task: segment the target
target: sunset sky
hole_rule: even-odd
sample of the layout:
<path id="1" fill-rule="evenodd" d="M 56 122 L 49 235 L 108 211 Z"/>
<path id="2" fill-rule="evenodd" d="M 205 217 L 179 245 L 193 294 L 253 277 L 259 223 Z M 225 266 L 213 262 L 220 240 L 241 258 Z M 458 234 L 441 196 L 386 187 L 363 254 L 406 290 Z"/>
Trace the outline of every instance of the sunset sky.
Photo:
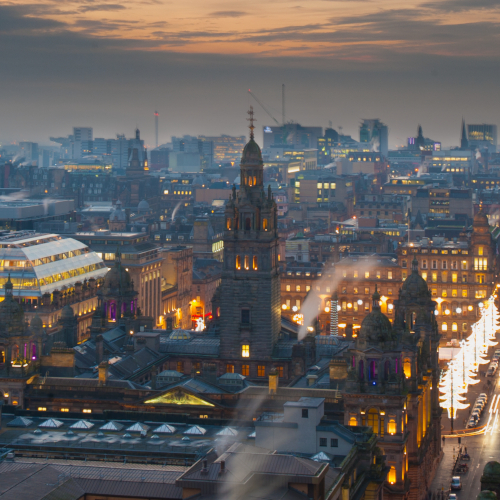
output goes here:
<path id="1" fill-rule="evenodd" d="M 440 0 L 404 3 L 396 0 L 223 1 L 195 0 L 64 1 L 40 2 L 0 1 L 0 141 L 27 140 L 47 142 L 50 135 L 68 135 L 73 125 L 94 127 L 95 137 L 112 137 L 119 132 L 130 136 L 137 125 L 150 145 L 154 139 L 153 110 L 160 112 L 160 142 L 166 142 L 172 135 L 193 134 L 246 133 L 245 110 L 254 103 L 259 127 L 273 122 L 246 92 L 250 87 L 276 118 L 281 117 L 281 83 L 287 84 L 287 118 L 306 125 L 327 126 L 329 121 L 356 137 L 360 119 L 380 117 L 389 127 L 390 146 L 402 143 L 422 124 L 425 135 L 449 145 L 458 144 L 461 117 L 472 123 L 498 123 L 500 74 L 500 0 Z"/>

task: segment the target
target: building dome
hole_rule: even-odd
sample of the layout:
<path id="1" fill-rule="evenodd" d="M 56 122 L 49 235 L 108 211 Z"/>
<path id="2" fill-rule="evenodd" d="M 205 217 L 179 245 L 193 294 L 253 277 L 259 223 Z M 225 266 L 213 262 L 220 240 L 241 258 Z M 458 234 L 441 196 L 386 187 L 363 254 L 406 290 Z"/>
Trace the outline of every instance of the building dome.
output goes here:
<path id="1" fill-rule="evenodd" d="M 483 471 L 483 475 L 486 476 L 497 476 L 500 480 L 500 463 L 496 461 L 489 461 L 485 466 Z"/>
<path id="2" fill-rule="evenodd" d="M 73 310 L 70 305 L 66 305 L 62 310 L 61 315 L 61 320 L 68 319 L 72 319 L 74 318 L 74 314 Z"/>
<path id="3" fill-rule="evenodd" d="M 104 284 L 104 290 L 108 295 L 109 293 L 114 294 L 125 292 L 133 289 L 131 276 L 121 264 L 121 255 L 118 249 L 116 255 L 115 263 L 114 267 L 109 270 L 105 277 Z"/>
<path id="4" fill-rule="evenodd" d="M 242 154 L 241 163 L 247 165 L 252 165 L 259 166 L 263 164 L 261 150 L 259 146 L 252 137 L 249 141 L 245 146 Z"/>
<path id="5" fill-rule="evenodd" d="M 363 338 L 370 342 L 382 342 L 391 340 L 392 336 L 392 326 L 390 320 L 381 312 L 379 303 L 380 299 L 380 296 L 377 290 L 376 290 L 372 297 L 373 301 L 372 310 L 363 320 L 359 333 L 359 338 Z"/>
<path id="6" fill-rule="evenodd" d="M 138 205 L 138 208 L 139 212 L 146 212 L 150 210 L 149 204 L 146 200 L 142 200 Z"/>
<path id="7" fill-rule="evenodd" d="M 179 329 L 175 330 L 170 334 L 169 339 L 172 340 L 187 340 L 191 339 L 191 334 L 187 331 Z"/>
<path id="8" fill-rule="evenodd" d="M 426 296 L 430 293 L 426 282 L 420 275 L 418 272 L 418 262 L 415 257 L 412 263 L 412 272 L 407 278 L 404 282 L 402 286 L 402 291 L 408 293 L 412 296 Z"/>
<path id="9" fill-rule="evenodd" d="M 126 214 L 122 209 L 122 205 L 120 200 L 118 200 L 115 205 L 114 209 L 111 211 L 110 216 L 110 220 L 113 221 L 126 221 Z"/>
<path id="10" fill-rule="evenodd" d="M 31 321 L 30 326 L 33 330 L 38 330 L 43 329 L 43 322 L 40 317 L 36 314 Z"/>

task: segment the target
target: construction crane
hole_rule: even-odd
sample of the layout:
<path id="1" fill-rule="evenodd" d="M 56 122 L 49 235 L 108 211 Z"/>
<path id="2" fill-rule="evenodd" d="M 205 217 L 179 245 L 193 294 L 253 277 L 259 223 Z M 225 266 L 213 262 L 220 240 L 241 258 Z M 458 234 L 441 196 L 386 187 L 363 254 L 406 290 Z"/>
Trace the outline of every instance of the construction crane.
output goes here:
<path id="1" fill-rule="evenodd" d="M 248 93 L 252 96 L 261 107 L 277 125 L 281 127 L 284 124 L 280 124 L 277 120 L 256 96 L 251 90 L 252 89 L 248 89 Z"/>

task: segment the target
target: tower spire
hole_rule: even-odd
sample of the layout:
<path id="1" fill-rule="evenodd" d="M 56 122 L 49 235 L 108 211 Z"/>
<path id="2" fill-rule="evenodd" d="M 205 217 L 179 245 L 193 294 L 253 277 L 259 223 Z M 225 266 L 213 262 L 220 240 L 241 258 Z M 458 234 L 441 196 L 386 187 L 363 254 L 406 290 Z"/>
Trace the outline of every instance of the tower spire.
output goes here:
<path id="1" fill-rule="evenodd" d="M 460 145 L 461 149 L 466 149 L 469 147 L 468 142 L 466 130 L 465 122 L 463 118 L 462 119 L 462 125 L 461 136 Z"/>
<path id="2" fill-rule="evenodd" d="M 253 140 L 254 138 L 254 128 L 255 130 L 254 121 L 256 121 L 256 119 L 254 117 L 253 106 L 250 106 L 250 108 L 248 112 L 249 118 L 247 119 L 250 123 L 249 127 L 250 131 L 250 140 Z"/>

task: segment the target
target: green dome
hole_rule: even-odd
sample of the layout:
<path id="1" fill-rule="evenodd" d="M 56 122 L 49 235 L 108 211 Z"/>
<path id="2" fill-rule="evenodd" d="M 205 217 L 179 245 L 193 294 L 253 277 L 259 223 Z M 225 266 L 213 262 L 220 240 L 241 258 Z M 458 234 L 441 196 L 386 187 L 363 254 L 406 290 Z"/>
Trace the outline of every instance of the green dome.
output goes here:
<path id="1" fill-rule="evenodd" d="M 70 305 L 65 305 L 61 312 L 61 318 L 62 320 L 67 319 L 73 319 L 74 315 L 73 309 L 72 309 Z"/>
<path id="2" fill-rule="evenodd" d="M 481 491 L 477 498 L 477 500 L 497 500 L 497 496 L 496 493 L 488 490 L 483 490 L 485 491 Z"/>
<path id="3" fill-rule="evenodd" d="M 428 296 L 430 293 L 426 281 L 422 278 L 418 272 L 418 262 L 415 257 L 412 263 L 412 272 L 403 283 L 402 288 L 403 295 L 408 294 L 413 297 L 422 296 Z"/>
<path id="4" fill-rule="evenodd" d="M 498 476 L 500 479 L 500 463 L 496 461 L 489 461 L 485 466 L 483 471 L 483 475 L 492 476 Z"/>
<path id="5" fill-rule="evenodd" d="M 37 330 L 42 329 L 43 327 L 43 322 L 40 317 L 36 314 L 31 321 L 30 326 L 32 329 Z"/>

